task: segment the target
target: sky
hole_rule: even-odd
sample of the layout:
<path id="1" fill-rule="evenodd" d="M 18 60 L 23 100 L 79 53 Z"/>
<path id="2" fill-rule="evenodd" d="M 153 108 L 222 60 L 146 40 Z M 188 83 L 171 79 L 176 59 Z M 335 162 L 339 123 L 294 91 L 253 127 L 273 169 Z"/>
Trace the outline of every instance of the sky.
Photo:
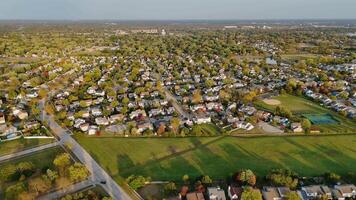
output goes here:
<path id="1" fill-rule="evenodd" d="M 140 20 L 178 20 L 201 19 L 233 19 L 237 20 L 256 19 L 356 19 L 356 0 L 0 0 L 0 19 L 25 19 L 29 20 L 33 19 L 44 20 Z"/>

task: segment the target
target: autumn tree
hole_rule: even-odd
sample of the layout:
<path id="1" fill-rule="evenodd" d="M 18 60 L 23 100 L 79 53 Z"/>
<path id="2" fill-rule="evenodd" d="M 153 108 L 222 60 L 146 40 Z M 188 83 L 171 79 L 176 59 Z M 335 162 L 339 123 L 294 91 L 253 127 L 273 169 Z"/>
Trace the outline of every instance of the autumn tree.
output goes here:
<path id="1" fill-rule="evenodd" d="M 193 93 L 192 102 L 195 104 L 197 104 L 201 102 L 202 101 L 202 97 L 201 92 L 200 90 L 195 90 Z"/>
<path id="2" fill-rule="evenodd" d="M 70 180 L 74 182 L 78 182 L 86 179 L 90 174 L 86 167 L 82 164 L 78 162 L 77 162 L 70 166 L 68 170 L 69 170 L 69 176 Z"/>
<path id="3" fill-rule="evenodd" d="M 252 188 L 249 187 L 243 191 L 241 195 L 241 199 L 246 200 L 262 200 L 262 196 L 260 192 L 257 190 L 252 189 Z"/>
<path id="4" fill-rule="evenodd" d="M 171 126 L 174 133 L 177 134 L 179 130 L 180 124 L 180 119 L 176 117 L 173 117 L 171 120 Z"/>
<path id="5" fill-rule="evenodd" d="M 305 130 L 305 133 L 309 133 L 310 132 L 311 124 L 311 122 L 307 119 L 305 117 L 302 121 L 302 125 L 301 123 L 303 129 Z"/>
<path id="6" fill-rule="evenodd" d="M 60 175 L 63 176 L 65 175 L 67 168 L 68 167 L 69 167 L 71 163 L 71 159 L 69 154 L 67 153 L 64 153 L 57 155 L 53 162 L 54 165 L 58 168 L 59 172 Z"/>

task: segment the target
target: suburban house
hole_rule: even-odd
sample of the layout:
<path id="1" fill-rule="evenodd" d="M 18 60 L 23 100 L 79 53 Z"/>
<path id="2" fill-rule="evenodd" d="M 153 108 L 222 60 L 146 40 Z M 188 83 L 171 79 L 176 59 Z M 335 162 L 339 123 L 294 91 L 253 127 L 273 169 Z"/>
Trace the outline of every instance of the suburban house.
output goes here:
<path id="1" fill-rule="evenodd" d="M 228 195 L 231 200 L 238 200 L 240 198 L 243 191 L 243 188 L 242 187 L 230 186 L 228 188 Z"/>
<path id="2" fill-rule="evenodd" d="M 211 121 L 211 117 L 206 115 L 199 115 L 194 118 L 196 124 L 197 122 L 197 124 L 210 123 Z"/>
<path id="3" fill-rule="evenodd" d="M 262 195 L 264 200 L 283 200 L 290 191 L 291 193 L 291 190 L 289 188 L 285 187 L 264 187 L 262 190 Z"/>
<path id="4" fill-rule="evenodd" d="M 105 125 L 103 126 L 109 125 L 109 120 L 105 117 L 97 117 L 99 118 L 95 118 L 95 120 L 96 124 L 100 126 L 101 125 Z"/>
<path id="5" fill-rule="evenodd" d="M 292 131 L 296 133 L 301 132 L 303 132 L 303 127 L 302 129 L 301 123 L 291 123 L 291 127 Z"/>
<path id="6" fill-rule="evenodd" d="M 226 200 L 225 194 L 224 190 L 223 190 L 218 187 L 208 187 L 207 189 L 209 197 L 209 200 Z"/>
<path id="7" fill-rule="evenodd" d="M 320 198 L 320 197 L 325 195 L 326 196 L 331 200 L 332 198 L 331 189 L 330 191 L 329 187 L 321 185 L 312 185 L 310 186 L 306 186 L 301 188 L 303 196 L 305 196 L 304 200 L 305 199 L 308 200 L 312 200 L 316 198 Z"/>
<path id="8" fill-rule="evenodd" d="M 28 117 L 28 113 L 25 111 L 21 110 L 17 108 L 16 107 L 13 111 L 13 115 L 18 117 L 19 119 L 23 120 L 27 118 Z"/>
<path id="9" fill-rule="evenodd" d="M 3 112 L 0 112 L 0 124 L 5 124 L 6 123 L 5 116 Z"/>
<path id="10" fill-rule="evenodd" d="M 334 188 L 335 189 L 339 191 L 343 198 L 356 198 L 356 186 L 352 184 L 348 184 L 350 185 L 335 185 Z"/>
<path id="11" fill-rule="evenodd" d="M 189 200 L 205 200 L 203 193 L 199 192 L 190 192 L 192 193 L 188 193 L 186 196 L 186 199 Z"/>

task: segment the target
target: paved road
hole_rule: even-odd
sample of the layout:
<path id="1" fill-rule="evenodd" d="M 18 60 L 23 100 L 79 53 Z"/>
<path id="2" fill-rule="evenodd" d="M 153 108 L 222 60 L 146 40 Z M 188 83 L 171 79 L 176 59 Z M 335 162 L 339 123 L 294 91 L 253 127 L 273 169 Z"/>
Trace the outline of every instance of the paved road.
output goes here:
<path id="1" fill-rule="evenodd" d="M 192 116 L 183 109 L 183 108 L 178 102 L 175 96 L 164 86 L 163 87 L 163 91 L 164 89 L 165 96 L 167 100 L 172 102 L 173 107 L 177 110 L 180 115 L 186 118 L 191 119 L 192 119 Z M 161 77 L 158 73 L 152 72 L 153 76 L 158 80 L 162 79 L 161 78 Z"/>
<path id="2" fill-rule="evenodd" d="M 65 195 L 74 193 L 78 191 L 83 190 L 92 187 L 96 186 L 89 180 L 85 180 L 85 181 L 80 182 L 73 185 L 67 187 L 63 189 L 56 191 L 52 193 L 46 194 L 37 198 L 37 200 L 45 200 L 54 199 L 58 199 L 65 196 Z"/>
<path id="3" fill-rule="evenodd" d="M 29 154 L 31 154 L 40 151 L 57 146 L 58 144 L 59 146 L 59 142 L 54 142 L 54 143 L 43 145 L 26 150 L 20 152 L 14 153 L 8 154 L 10 155 L 5 155 L 0 157 L 0 162 L 11 159 L 22 156 Z"/>
<path id="4" fill-rule="evenodd" d="M 45 111 L 44 107 L 45 103 L 44 98 L 40 102 L 40 110 L 42 111 L 41 118 L 42 121 L 46 121 L 52 131 L 58 138 L 61 144 L 71 144 L 72 146 L 71 150 L 79 160 L 81 162 L 88 168 L 92 175 L 90 179 L 93 183 L 99 183 L 106 191 L 110 195 L 116 200 L 128 200 L 132 198 L 111 178 L 106 172 L 90 155 L 84 148 L 82 148 L 80 144 L 69 135 L 67 131 L 57 124 L 52 115 L 48 115 Z M 102 181 L 105 181 L 105 184 L 101 184 Z"/>

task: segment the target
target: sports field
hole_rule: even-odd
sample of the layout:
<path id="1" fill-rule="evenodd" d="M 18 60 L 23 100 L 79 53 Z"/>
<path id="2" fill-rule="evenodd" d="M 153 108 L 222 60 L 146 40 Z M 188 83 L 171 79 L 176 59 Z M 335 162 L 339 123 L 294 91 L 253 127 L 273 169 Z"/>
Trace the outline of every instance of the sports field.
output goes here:
<path id="1" fill-rule="evenodd" d="M 271 98 L 277 100 L 281 103 L 278 105 L 288 109 L 296 116 L 305 116 L 309 115 L 314 121 L 314 125 L 322 131 L 320 132 L 329 133 L 356 133 L 356 123 L 347 118 L 342 116 L 335 112 L 329 109 L 323 107 L 305 98 L 286 94 L 285 95 L 281 95 Z M 272 112 L 274 112 L 277 105 L 268 104 L 262 100 L 257 100 L 255 103 L 256 107 L 262 109 Z M 321 122 L 325 119 L 325 123 Z M 327 119 L 331 123 L 327 123 Z"/>
<path id="2" fill-rule="evenodd" d="M 339 122 L 335 120 L 332 116 L 333 115 L 325 114 L 303 114 L 303 117 L 307 118 L 311 123 L 316 125 L 325 124 L 334 124 Z"/>
<path id="3" fill-rule="evenodd" d="M 318 175 L 329 171 L 344 175 L 348 172 L 356 172 L 356 150 L 352 147 L 356 146 L 356 135 L 340 135 L 338 136 L 315 136 L 269 137 L 244 138 L 238 137 L 212 137 L 168 138 L 93 138 L 81 136 L 76 136 L 79 143 L 117 180 L 121 180 L 121 177 L 127 177 L 132 174 L 142 175 L 151 177 L 155 180 L 181 180 L 182 175 L 187 174 L 193 177 L 205 174 L 209 175 L 215 178 L 224 178 L 242 168 L 249 168 L 256 172 L 259 176 L 265 175 L 272 168 L 288 168 L 306 176 Z"/>

